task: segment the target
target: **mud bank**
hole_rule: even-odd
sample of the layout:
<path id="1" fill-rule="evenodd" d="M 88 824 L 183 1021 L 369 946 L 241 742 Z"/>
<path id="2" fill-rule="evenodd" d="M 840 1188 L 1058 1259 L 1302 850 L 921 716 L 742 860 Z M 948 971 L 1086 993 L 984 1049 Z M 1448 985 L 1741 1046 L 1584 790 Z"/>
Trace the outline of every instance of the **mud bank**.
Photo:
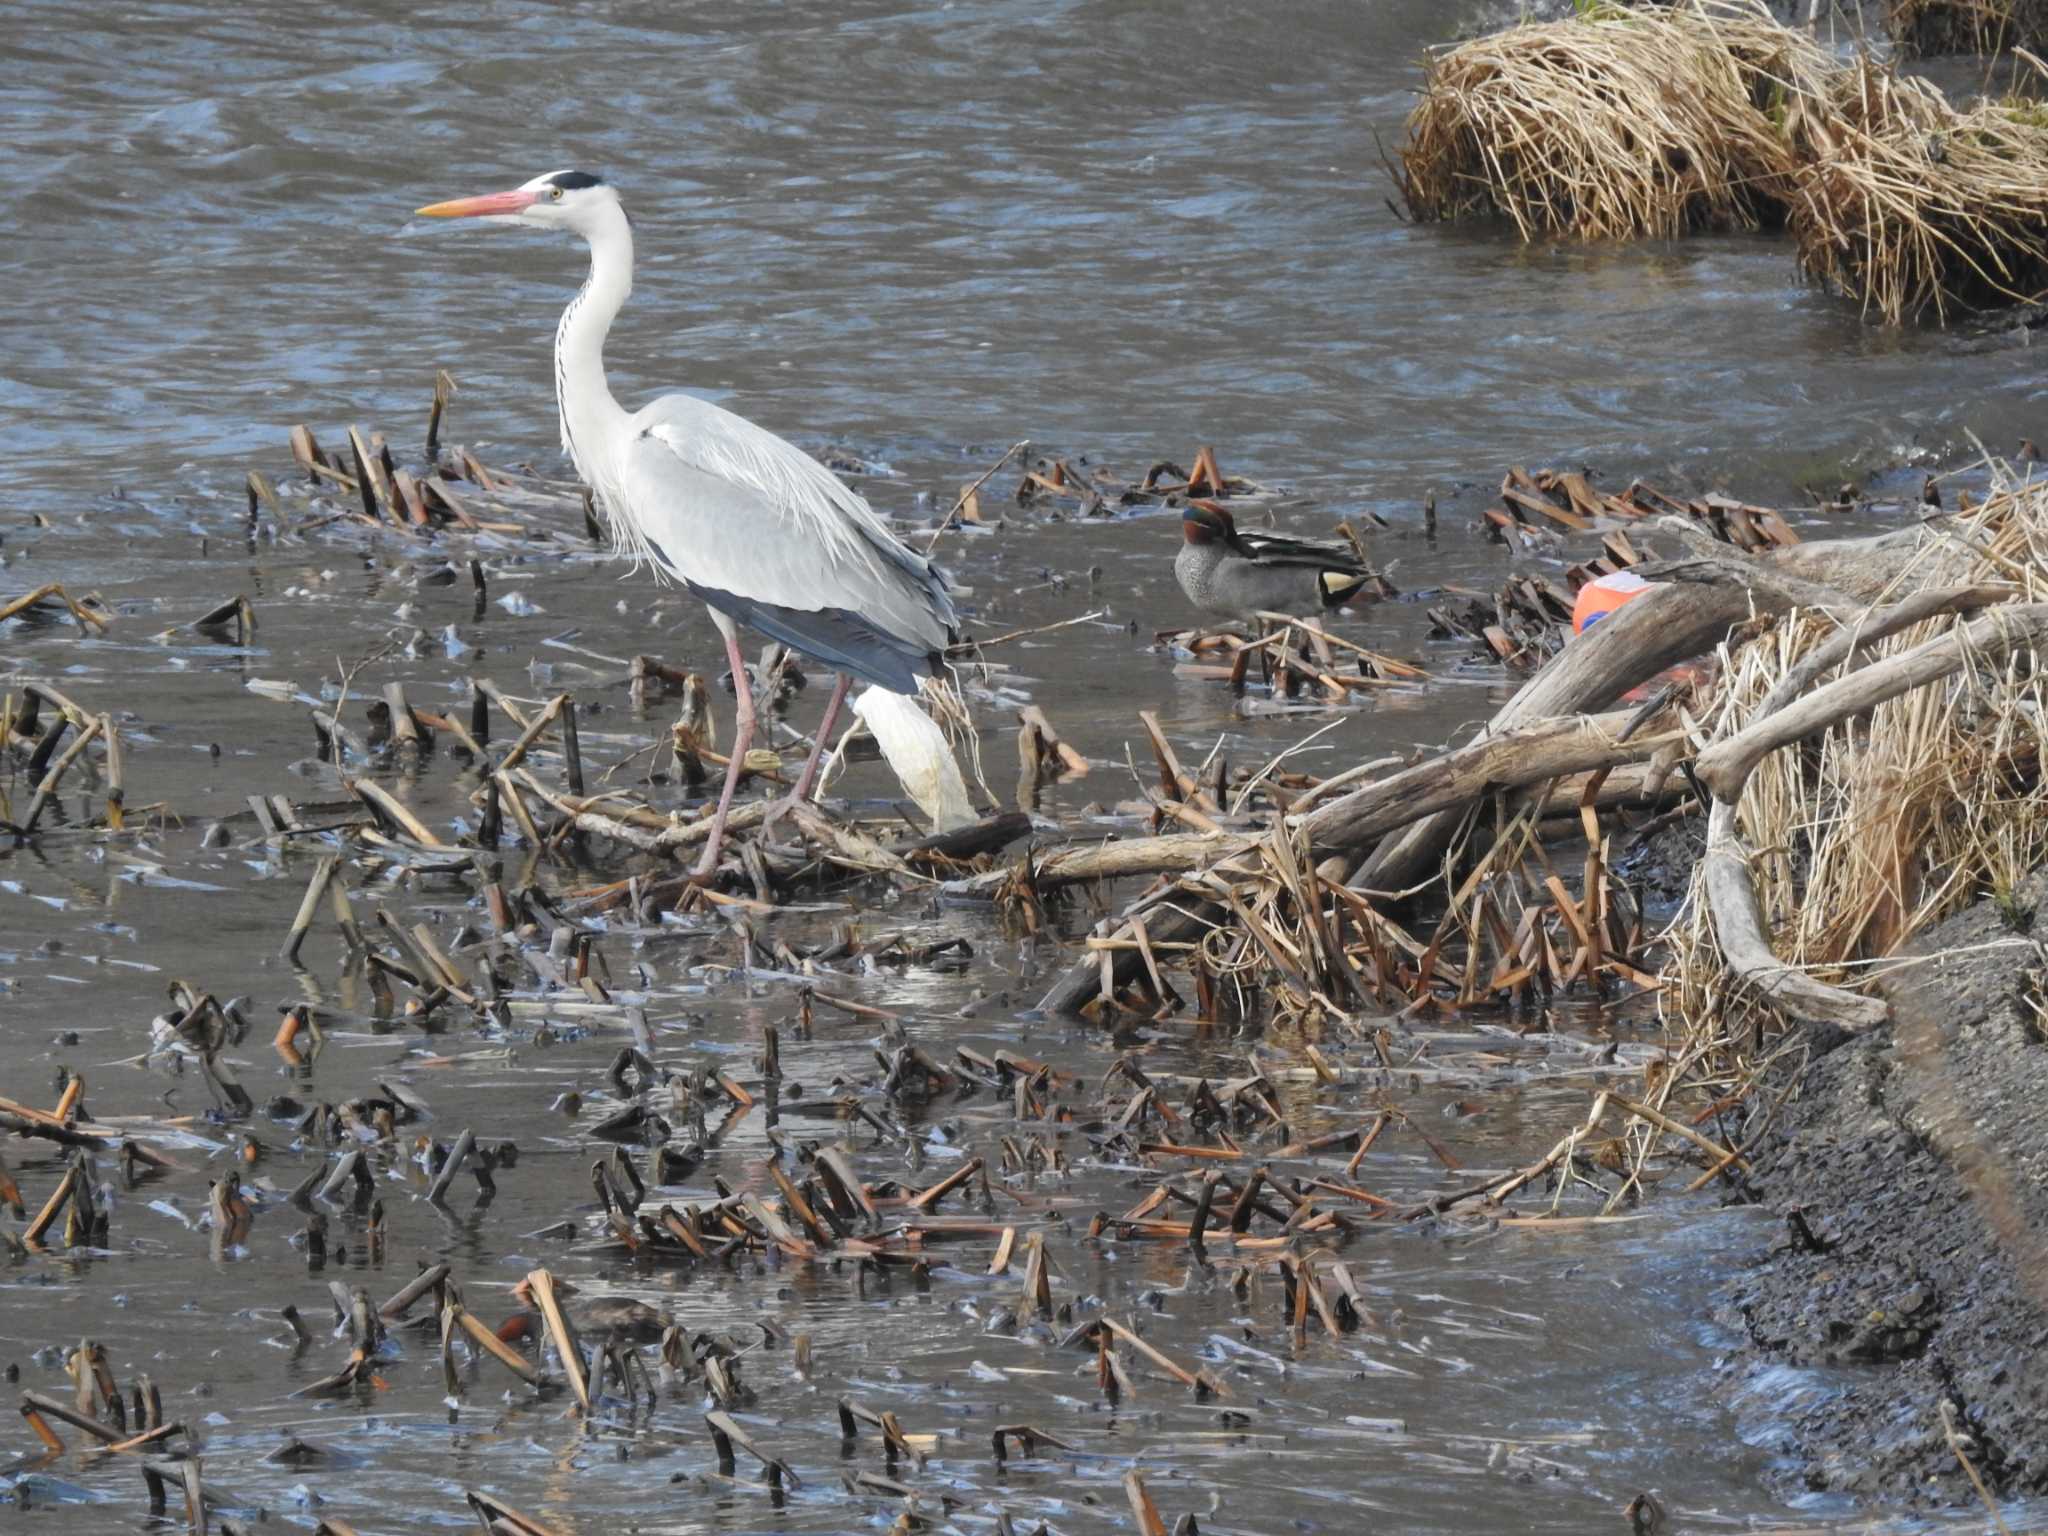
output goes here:
<path id="1" fill-rule="evenodd" d="M 2039 873 L 2005 902 L 1985 900 L 1930 931 L 1886 988 L 1896 1022 L 1842 1043 L 1813 1059 L 1754 1173 L 1758 1196 L 1785 1218 L 1775 1245 L 1721 1293 L 1719 1319 L 1746 1342 L 1725 1364 L 1740 1389 L 1789 1364 L 1812 1373 L 1814 1386 L 1773 1427 L 1766 1448 L 1783 1456 L 1783 1492 L 1812 1489 L 1934 1506 L 1978 1501 L 1944 1422 L 1943 1403 L 1967 1457 L 1999 1498 L 2039 1495 L 2048 1483 L 2048 1125 L 2039 1109 L 2048 1086 L 2035 939 L 2048 883 Z"/>

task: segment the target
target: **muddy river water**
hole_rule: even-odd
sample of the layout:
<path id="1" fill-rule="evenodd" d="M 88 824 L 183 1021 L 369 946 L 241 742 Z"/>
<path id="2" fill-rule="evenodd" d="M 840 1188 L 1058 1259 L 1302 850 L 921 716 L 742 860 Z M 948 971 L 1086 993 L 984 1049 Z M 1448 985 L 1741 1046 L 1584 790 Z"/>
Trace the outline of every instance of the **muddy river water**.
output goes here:
<path id="1" fill-rule="evenodd" d="M 1716 1278 L 1772 1234 L 1757 1216 L 1666 1201 L 1635 1222 L 1544 1231 L 1387 1226 L 1346 1245 L 1376 1321 L 1296 1352 L 1273 1296 L 1190 1271 L 1178 1246 L 1087 1242 L 1086 1212 L 1130 1206 L 1152 1179 L 1059 1132 L 1071 1171 L 1034 1184 L 1081 1214 L 1052 1247 L 1060 1300 L 1142 1317 L 1151 1338 L 1223 1375 L 1232 1399 L 1200 1403 L 1161 1377 L 1111 1408 L 1088 1356 L 995 1316 L 1017 1293 L 967 1246 L 923 1288 L 797 1265 L 635 1270 L 547 1233 L 590 1207 L 590 1142 L 557 1101 L 598 1086 L 622 1039 L 565 1017 L 434 1037 L 380 1022 L 330 932 L 289 966 L 277 950 L 313 860 L 266 844 L 245 815 L 249 795 L 339 800 L 302 701 L 390 639 L 363 682 L 405 681 L 420 706 L 452 707 L 481 675 L 526 698 L 578 688 L 592 760 L 623 759 L 666 728 L 632 709 L 613 658 L 645 652 L 716 671 L 715 635 L 696 607 L 598 560 L 489 560 L 494 603 L 420 578 L 458 550 L 354 537 L 244 537 L 244 472 L 287 473 L 286 427 L 379 426 L 416 457 L 435 369 L 459 381 L 448 432 L 486 460 L 560 471 L 546 348 L 581 261 L 571 244 L 523 231 L 421 228 L 409 209 L 574 164 L 618 181 L 637 220 L 641 272 L 609 353 L 621 400 L 684 386 L 870 468 L 860 487 L 889 514 L 925 518 L 1017 440 L 1136 472 L 1213 443 L 1225 469 L 1288 490 L 1297 532 L 1370 511 L 1392 523 L 1375 550 L 1403 590 L 1498 583 L 1509 557 L 1472 527 L 1484 494 L 1509 464 L 1585 466 L 1800 505 L 1845 481 L 1918 489 L 1920 470 L 2041 432 L 2041 381 L 2030 354 L 1973 334 L 1882 331 L 1798 280 L 1787 248 L 1761 236 L 1618 249 L 1522 248 L 1494 230 L 1411 228 L 1392 213 L 1377 142 L 1395 142 L 1423 50 L 1469 19 L 1444 1 L 864 4 L 101 4 L 1 3 L 0 599 L 48 582 L 101 595 L 117 619 L 103 638 L 40 620 L 0 625 L 0 690 L 42 678 L 121 726 L 129 806 L 159 808 L 142 838 L 83 832 L 79 785 L 29 845 L 0 848 L 0 1097 L 46 1106 L 72 1067 L 96 1116 L 205 1114 L 204 1086 L 143 1054 L 175 978 L 247 1003 L 258 1024 L 233 1059 L 255 1097 L 338 1102 L 396 1080 L 427 1102 L 433 1130 L 520 1144 L 492 1205 L 437 1212 L 403 1159 L 379 1162 L 390 1235 L 378 1262 L 337 1212 L 347 1255 L 310 1274 L 295 1211 L 269 1198 L 238 1245 L 202 1230 L 208 1188 L 247 1129 L 267 1148 L 245 1178 L 287 1191 L 318 1163 L 283 1121 L 192 1125 L 176 1173 L 115 1196 L 109 1248 L 0 1263 L 0 1359 L 25 1387 L 68 1396 L 59 1347 L 96 1337 L 121 1381 L 147 1372 L 197 1441 L 230 1516 L 306 1530 L 328 1514 L 375 1533 L 462 1528 L 464 1489 L 485 1488 L 566 1532 L 885 1530 L 901 1503 L 843 1488 L 835 1404 L 845 1394 L 946 1438 L 912 1483 L 933 1530 L 1128 1530 L 1122 1474 L 1139 1465 L 1169 1521 L 1194 1510 L 1203 1531 L 1623 1531 L 1630 1495 L 1653 1488 L 1681 1530 L 1831 1527 L 1866 1513 L 1767 1492 L 1772 1415 L 1825 1381 L 1788 1378 L 1778 1402 L 1721 1396 L 1702 1304 Z M 1183 623 L 1169 516 L 1074 522 L 1031 512 L 944 545 L 978 620 L 1000 629 L 1098 616 L 1008 652 L 1025 688 L 1097 768 L 1046 798 L 1048 815 L 1129 799 L 1136 711 L 1153 709 L 1183 754 L 1271 752 L 1326 724 L 1302 764 L 1324 770 L 1469 731 L 1510 686 L 1402 601 L 1345 622 L 1347 632 L 1442 679 L 1341 715 L 1257 713 L 1150 648 L 1153 630 Z M 339 1364 L 325 1281 L 395 1291 L 420 1260 L 452 1262 L 481 1315 L 540 1262 L 589 1291 L 627 1292 L 750 1346 L 748 1425 L 806 1477 L 785 1503 L 717 1480 L 695 1390 L 587 1425 L 485 1366 L 449 1399 L 431 1340 L 400 1335 L 370 1392 L 329 1401 L 292 1395 Z M 973 909 L 903 903 L 855 914 L 871 929 L 969 941 L 968 963 L 844 979 L 930 1051 L 1020 1049 L 1092 1085 L 1125 1049 L 1159 1072 L 1231 1074 L 1254 1047 L 1283 1062 L 1296 1044 L 1174 1024 L 1117 1035 L 1026 1013 L 1057 960 Z M 1647 1028 L 1591 1010 L 1524 1041 L 1484 1017 L 1445 1032 L 1439 1054 L 1473 1053 L 1479 1091 L 1418 1087 L 1399 1101 L 1468 1170 L 1520 1166 L 1584 1115 L 1585 1081 L 1519 1074 L 1518 1062 Z M 686 927 L 601 941 L 649 1021 L 660 1065 L 751 1071 L 765 1027 L 790 1018 L 789 988 L 706 973 L 731 944 Z M 0 1468 L 0 1528 L 107 1532 L 149 1525 L 133 1464 L 64 1457 Z M 874 1020 L 820 1015 L 813 1039 L 784 1038 L 784 1072 L 813 1090 L 874 1078 Z M 903 1112 L 928 1170 L 1008 1132 L 1007 1108 L 985 1097 Z M 394 880 L 359 899 L 446 932 L 475 917 L 466 887 Z M 310 1067 L 280 1065 L 265 1020 L 303 1000 L 343 1020 Z M 1413 1136 L 1391 1138 L 1365 1169 L 1396 1200 L 1441 1187 L 1438 1163 Z M 429 824 L 453 832 L 468 788 L 444 759 L 391 783 Z M 755 1187 L 770 1140 L 753 1115 L 690 1177 Z M 1304 1093 L 1289 1109 L 1301 1133 L 1358 1123 L 1371 1107 L 1354 1092 Z M 997 1467 L 988 1431 L 1021 1420 L 1073 1448 Z M 242 593 L 261 626 L 237 646 L 180 627 Z M 7 1164 L 36 1200 L 62 1168 L 47 1144 L 10 1141 Z M 907 1173 L 901 1149 L 848 1133 L 870 1178 Z M 327 1453 L 307 1468 L 268 1459 L 290 1433 Z M 825 934 L 843 910 L 777 920 L 800 940 Z M 295 1355 L 278 1309 L 307 1315 L 318 1342 Z M 10 1412 L 0 1461 L 34 1448 Z"/>

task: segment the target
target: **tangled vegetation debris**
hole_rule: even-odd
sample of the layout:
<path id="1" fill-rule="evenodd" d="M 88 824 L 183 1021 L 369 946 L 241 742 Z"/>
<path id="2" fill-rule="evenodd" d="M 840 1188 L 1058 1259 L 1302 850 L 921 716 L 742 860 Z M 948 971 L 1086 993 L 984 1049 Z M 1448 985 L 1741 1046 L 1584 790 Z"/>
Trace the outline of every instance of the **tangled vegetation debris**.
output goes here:
<path id="1" fill-rule="evenodd" d="M 1898 542 L 1895 567 L 1860 616 L 1818 607 L 1789 614 L 1726 652 L 1716 688 L 1697 702 L 1698 774 L 1713 794 L 1708 847 L 1679 926 L 1668 1007 L 1699 1092 L 1718 1098 L 1744 1090 L 1771 1049 L 1796 1041 L 1769 1022 L 1778 1016 L 1858 1028 L 1883 1015 L 1870 990 L 1884 960 L 1931 924 L 1985 896 L 2007 900 L 2048 856 L 2048 796 L 2040 765 L 2040 657 L 2048 625 L 2039 596 L 2048 584 L 2048 485 L 2003 473 L 1998 489 L 1980 504 Z"/>

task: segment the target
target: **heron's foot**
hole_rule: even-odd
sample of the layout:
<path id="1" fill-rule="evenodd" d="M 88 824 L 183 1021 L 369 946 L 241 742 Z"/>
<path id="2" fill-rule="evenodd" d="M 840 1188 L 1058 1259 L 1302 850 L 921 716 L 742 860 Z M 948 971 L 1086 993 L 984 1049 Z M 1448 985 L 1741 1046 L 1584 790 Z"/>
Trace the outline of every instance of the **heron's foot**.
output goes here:
<path id="1" fill-rule="evenodd" d="M 704 853 L 685 880 L 687 884 L 700 887 L 708 887 L 716 884 L 720 871 L 723 838 L 713 838 L 708 843 Z"/>

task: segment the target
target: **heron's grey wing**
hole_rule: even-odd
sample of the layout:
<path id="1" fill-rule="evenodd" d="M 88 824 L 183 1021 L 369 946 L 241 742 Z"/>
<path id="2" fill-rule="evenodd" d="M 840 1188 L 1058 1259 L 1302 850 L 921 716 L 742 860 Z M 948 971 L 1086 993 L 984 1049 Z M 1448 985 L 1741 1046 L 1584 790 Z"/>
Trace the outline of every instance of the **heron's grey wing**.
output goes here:
<path id="1" fill-rule="evenodd" d="M 943 573 L 895 539 L 862 500 L 825 467 L 775 435 L 694 396 L 676 395 L 658 401 L 632 418 L 633 432 L 616 468 L 623 509 L 659 563 L 711 606 L 822 661 L 894 691 L 913 693 L 952 638 L 955 615 Z"/>

